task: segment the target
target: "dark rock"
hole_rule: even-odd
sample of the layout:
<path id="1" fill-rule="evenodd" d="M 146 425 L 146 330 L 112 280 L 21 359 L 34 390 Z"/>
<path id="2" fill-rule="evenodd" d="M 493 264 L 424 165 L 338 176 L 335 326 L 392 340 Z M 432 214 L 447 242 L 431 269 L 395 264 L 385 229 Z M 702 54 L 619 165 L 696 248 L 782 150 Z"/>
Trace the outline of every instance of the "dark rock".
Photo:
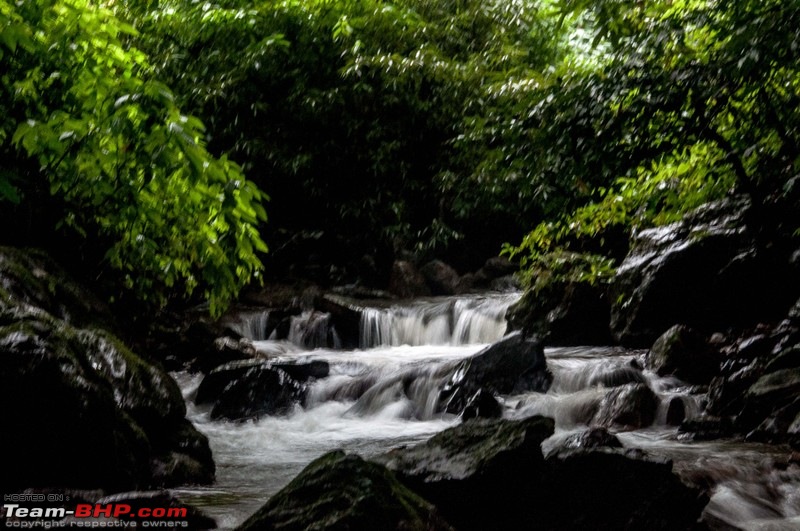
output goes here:
<path id="1" fill-rule="evenodd" d="M 424 277 L 430 290 L 433 295 L 453 295 L 459 292 L 459 276 L 456 270 L 440 260 L 434 260 L 427 263 L 420 268 L 420 271 Z"/>
<path id="2" fill-rule="evenodd" d="M 776 412 L 792 403 L 800 394 L 800 368 L 790 368 L 766 374 L 760 378 L 745 393 L 743 409 L 737 419 L 739 425 L 746 430 L 752 429 Z"/>
<path id="3" fill-rule="evenodd" d="M 331 315 L 331 323 L 335 328 L 339 336 L 341 347 L 347 349 L 359 348 L 360 344 L 361 311 L 359 307 L 349 299 L 337 295 L 327 294 L 317 299 L 317 309 Z"/>
<path id="4" fill-rule="evenodd" d="M 492 279 L 489 283 L 489 289 L 493 291 L 506 292 L 519 291 L 522 287 L 520 282 L 516 275 L 508 275 Z"/>
<path id="5" fill-rule="evenodd" d="M 679 433 L 683 434 L 683 438 L 687 438 L 700 441 L 709 440 L 731 437 L 735 432 L 733 424 L 729 418 L 725 417 L 702 416 L 702 417 L 684 420 L 680 426 Z"/>
<path id="6" fill-rule="evenodd" d="M 503 408 L 494 395 L 481 389 L 469 400 L 461 415 L 462 420 L 468 420 L 474 418 L 500 418 L 503 412 Z"/>
<path id="7" fill-rule="evenodd" d="M 450 380 L 443 386 L 439 399 L 439 408 L 447 413 L 460 414 L 471 398 L 481 389 L 487 392 L 502 395 L 531 391 L 546 392 L 552 381 L 552 374 L 547 370 L 543 347 L 537 339 L 524 337 L 521 333 L 514 333 L 458 364 Z"/>
<path id="8" fill-rule="evenodd" d="M 800 367 L 800 343 L 787 348 L 781 351 L 768 362 L 765 368 L 766 373 L 774 372 L 779 370 L 796 368 Z"/>
<path id="9" fill-rule="evenodd" d="M 551 472 L 548 476 L 545 497 L 538 500 L 540 508 L 535 521 L 536 528 L 566 530 L 590 529 L 595 530 L 660 530 L 667 531 L 696 529 L 703 509 L 708 500 L 702 491 L 688 487 L 673 473 L 671 461 L 649 457 L 641 451 L 609 448 L 591 450 L 577 450 L 559 453 L 547 460 Z"/>
<path id="10" fill-rule="evenodd" d="M 754 430 L 747 434 L 746 440 L 751 441 L 757 441 L 778 444 L 788 442 L 792 437 L 790 429 L 800 414 L 800 394 L 792 402 L 770 413 L 768 417 L 761 422 Z"/>
<path id="11" fill-rule="evenodd" d="M 631 383 L 646 383 L 647 381 L 641 369 L 631 366 L 626 367 L 621 367 L 595 375 L 587 382 L 591 386 L 601 385 L 605 387 L 617 387 Z"/>
<path id="12" fill-rule="evenodd" d="M 313 360 L 306 362 L 286 362 L 272 363 L 272 367 L 280 369 L 287 373 L 291 377 L 297 381 L 303 383 L 307 382 L 311 380 L 324 378 L 328 376 L 330 372 L 330 366 L 328 362 L 321 360 Z"/>
<path id="13" fill-rule="evenodd" d="M 354 455 L 346 455 L 339 450 L 324 455 L 311 463 L 283 489 L 271 498 L 263 507 L 240 526 L 237 531 L 251 531 L 271 529 L 295 530 L 299 531 L 311 529 L 324 530 L 452 530 L 432 505 L 405 487 L 383 466 L 365 461 Z"/>
<path id="14" fill-rule="evenodd" d="M 159 508 L 179 510 L 183 515 L 170 520 L 194 530 L 208 530 L 217 528 L 216 521 L 195 507 L 183 503 L 166 491 L 134 491 L 132 492 L 125 492 L 103 497 L 93 502 L 98 505 L 122 504 L 130 507 L 130 512 L 122 517 L 127 521 L 133 521 L 137 522 L 148 521 L 164 522 L 165 518 L 151 517 L 143 517 L 139 515 L 139 510 L 144 508 L 148 509 Z"/>
<path id="15" fill-rule="evenodd" d="M 389 291 L 393 294 L 401 298 L 409 298 L 427 296 L 431 294 L 424 277 L 414 265 L 413 263 L 406 261 L 395 261 L 392 266 L 391 274 L 389 284 Z"/>
<path id="16" fill-rule="evenodd" d="M 524 529 L 531 520 L 531 511 L 546 506 L 530 503 L 538 492 L 545 473 L 540 443 L 554 432 L 553 420 L 540 417 L 532 417 L 521 421 L 498 420 L 472 420 L 438 434 L 424 443 L 412 447 L 393 450 L 378 459 L 397 474 L 402 482 L 438 507 L 444 517 L 458 529 Z"/>
<path id="17" fill-rule="evenodd" d="M 107 332 L 74 328 L 40 310 L 0 311 L 0 352 L 2 360 L 0 375 L 0 403 L 15 405 L 6 409 L 4 448 L 17 456 L 4 471 L 5 487 L 56 486 L 121 490 L 174 483 L 179 479 L 157 471 L 157 463 L 169 460 L 171 455 L 185 463 L 179 474 L 180 481 L 202 483 L 213 479 L 214 469 L 206 439 L 185 421 L 185 405 L 176 383 L 160 368 L 138 357 Z"/>
<path id="18" fill-rule="evenodd" d="M 591 427 L 582 432 L 570 436 L 564 442 L 562 448 L 567 450 L 582 449 L 613 448 L 622 448 L 622 444 L 616 436 L 603 427 Z"/>
<path id="19" fill-rule="evenodd" d="M 489 258 L 479 270 L 483 276 L 489 279 L 495 279 L 515 274 L 519 269 L 519 265 L 509 260 L 506 257 L 499 256 Z"/>
<path id="20" fill-rule="evenodd" d="M 705 332 L 735 327 L 743 328 L 764 320 L 779 319 L 797 298 L 800 275 L 790 263 L 782 246 L 760 247 L 745 222 L 750 207 L 747 199 L 737 198 L 706 205 L 686 217 L 683 221 L 667 226 L 644 230 L 635 235 L 630 252 L 618 269 L 610 287 L 611 315 L 611 328 L 615 339 L 626 346 L 643 347 L 649 345 L 677 321 Z"/>
<path id="21" fill-rule="evenodd" d="M 689 383 L 698 384 L 708 383 L 719 371 L 719 361 L 708 345 L 705 337 L 685 325 L 674 325 L 657 339 L 651 348 L 646 359 L 647 367 L 661 376 L 673 375 Z"/>
<path id="22" fill-rule="evenodd" d="M 9 247 L 0 247 L 0 288 L 15 305 L 39 308 L 56 318 L 78 327 L 99 327 L 114 332 L 117 328 L 109 308 L 92 293 L 73 279 L 43 251 L 32 249 L 21 249 Z"/>
<path id="23" fill-rule="evenodd" d="M 540 289 L 526 291 L 522 298 L 509 309 L 507 317 L 510 330 L 521 330 L 529 334 L 539 334 L 549 345 L 607 345 L 611 343 L 609 325 L 609 306 L 602 289 L 583 283 L 569 283 L 553 282 Z"/>
<path id="24" fill-rule="evenodd" d="M 218 368 L 203 379 L 194 400 L 199 404 L 214 402 L 210 418 L 222 418 L 230 420 L 243 420 L 257 418 L 264 415 L 280 415 L 290 413 L 296 404 L 301 403 L 305 395 L 306 387 L 281 369 L 272 366 L 272 362 L 260 360 L 252 360 L 243 362 L 234 362 Z"/>
<path id="25" fill-rule="evenodd" d="M 614 426 L 629 429 L 636 429 L 646 427 L 653 423 L 659 403 L 659 399 L 651 389 L 645 384 L 628 384 L 610 390 L 601 401 L 593 419 L 592 423 L 600 426 L 609 427 Z"/>
<path id="26" fill-rule="evenodd" d="M 190 365 L 193 370 L 198 372 L 207 373 L 219 366 L 230 362 L 253 359 L 257 356 L 256 351 L 251 341 L 245 338 L 237 339 L 226 336 L 214 339 L 212 343 L 213 348 L 206 348 L 199 351 L 194 359 L 190 361 Z"/>
<path id="27" fill-rule="evenodd" d="M 666 424 L 673 426 L 680 426 L 686 418 L 686 406 L 682 397 L 673 397 L 669 402 L 666 415 Z"/>

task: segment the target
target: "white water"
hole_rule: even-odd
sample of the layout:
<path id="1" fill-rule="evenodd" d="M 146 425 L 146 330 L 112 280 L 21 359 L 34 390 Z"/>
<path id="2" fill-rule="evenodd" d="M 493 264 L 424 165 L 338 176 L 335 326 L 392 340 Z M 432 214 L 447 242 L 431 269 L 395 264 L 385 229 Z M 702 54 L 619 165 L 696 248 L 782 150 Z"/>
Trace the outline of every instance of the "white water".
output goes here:
<path id="1" fill-rule="evenodd" d="M 298 406 L 291 416 L 241 423 L 210 421 L 207 409 L 197 409 L 190 400 L 200 378 L 182 374 L 176 376 L 187 399 L 190 419 L 209 437 L 217 468 L 217 484 L 212 487 L 176 491 L 184 500 L 199 506 L 216 519 L 221 530 L 233 529 L 294 477 L 309 461 L 330 450 L 340 448 L 369 458 L 396 446 L 418 442 L 458 422 L 457 418 L 434 413 L 438 390 L 456 363 L 503 336 L 505 311 L 513 296 L 463 300 L 437 299 L 404 308 L 392 307 L 363 312 L 361 343 L 372 347 L 351 351 L 293 349 L 272 341 L 254 342 L 255 348 L 287 360 L 327 360 L 331 365 L 331 374 L 311 386 L 305 410 Z M 542 445 L 545 452 L 551 451 L 566 437 L 585 428 L 599 402 L 610 389 L 603 387 L 622 373 L 635 372 L 657 393 L 662 403 L 654 426 L 617 434 L 625 447 L 636 447 L 674 459 L 676 469 L 685 479 L 711 486 L 712 499 L 705 512 L 717 529 L 744 529 L 751 530 L 800 529 L 800 470 L 796 465 L 780 470 L 788 455 L 785 448 L 730 442 L 695 443 L 680 440 L 674 427 L 665 425 L 666 405 L 672 397 L 682 396 L 689 415 L 699 414 L 700 407 L 680 381 L 634 370 L 631 365 L 641 361 L 642 353 L 611 348 L 564 348 L 547 350 L 548 365 L 555 377 L 548 394 L 529 393 L 503 398 L 508 419 L 543 414 L 556 419 L 556 434 Z"/>

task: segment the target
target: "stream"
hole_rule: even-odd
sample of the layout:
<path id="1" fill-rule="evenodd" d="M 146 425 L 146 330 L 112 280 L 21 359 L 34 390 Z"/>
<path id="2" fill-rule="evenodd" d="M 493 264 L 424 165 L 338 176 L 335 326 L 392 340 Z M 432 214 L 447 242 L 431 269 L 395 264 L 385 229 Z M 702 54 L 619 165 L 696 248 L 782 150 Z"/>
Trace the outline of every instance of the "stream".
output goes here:
<path id="1" fill-rule="evenodd" d="M 287 360 L 324 360 L 330 364 L 330 375 L 311 384 L 305 408 L 299 406 L 287 417 L 267 417 L 254 422 L 232 422 L 209 419 L 209 407 L 195 407 L 192 398 L 203 377 L 186 373 L 174 373 L 186 399 L 189 419 L 209 438 L 217 468 L 217 483 L 210 487 L 176 489 L 172 493 L 215 518 L 221 531 L 234 529 L 316 457 L 336 448 L 368 458 L 398 446 L 420 442 L 460 421 L 456 416 L 434 413 L 438 392 L 455 363 L 478 352 L 505 334 L 505 312 L 519 294 L 499 294 L 456 298 L 430 298 L 400 305 L 372 304 L 361 309 L 360 349 L 346 350 L 319 347 L 327 337 L 338 341 L 325 316 L 305 314 L 294 317 L 287 339 L 265 338 L 268 312 L 242 316 L 241 330 L 261 353 Z M 654 423 L 643 429 L 615 433 L 623 445 L 673 459 L 675 471 L 687 482 L 709 486 L 711 499 L 703 516 L 713 529 L 774 530 L 800 529 L 800 466 L 788 464 L 791 451 L 786 447 L 728 440 L 703 442 L 686 441 L 675 426 L 667 425 L 668 405 L 675 399 L 681 400 L 688 418 L 701 414 L 703 405 L 682 381 L 643 371 L 644 378 L 661 402 Z M 546 348 L 547 363 L 555 378 L 547 394 L 531 393 L 502 397 L 505 418 L 515 419 L 540 414 L 556 419 L 556 433 L 542 445 L 545 454 L 557 448 L 561 440 L 584 428 L 619 373 L 642 365 L 645 352 L 608 347 Z"/>

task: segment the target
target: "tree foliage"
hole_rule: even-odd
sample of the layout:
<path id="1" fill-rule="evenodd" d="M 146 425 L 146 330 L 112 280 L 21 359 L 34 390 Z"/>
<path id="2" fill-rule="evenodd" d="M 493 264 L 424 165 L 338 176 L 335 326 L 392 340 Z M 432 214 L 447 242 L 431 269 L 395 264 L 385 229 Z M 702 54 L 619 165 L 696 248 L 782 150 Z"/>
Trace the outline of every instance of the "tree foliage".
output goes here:
<path id="1" fill-rule="evenodd" d="M 265 196 L 243 175 L 238 165 L 224 156 L 212 157 L 206 149 L 202 121 L 182 112 L 171 89 L 156 77 L 146 55 L 129 42 L 138 35 L 134 27 L 121 21 L 110 8 L 88 0 L 45 0 L 36 2 L 0 2 L 0 61 L 3 70 L 0 104 L 1 200 L 19 203 L 36 215 L 43 204 L 56 209 L 62 225 L 90 240 L 99 239 L 106 265 L 114 269 L 125 287 L 141 298 L 161 305 L 174 292 L 191 293 L 199 287 L 215 314 L 262 268 L 258 254 L 267 250 L 256 228 L 266 218 L 262 202 Z"/>

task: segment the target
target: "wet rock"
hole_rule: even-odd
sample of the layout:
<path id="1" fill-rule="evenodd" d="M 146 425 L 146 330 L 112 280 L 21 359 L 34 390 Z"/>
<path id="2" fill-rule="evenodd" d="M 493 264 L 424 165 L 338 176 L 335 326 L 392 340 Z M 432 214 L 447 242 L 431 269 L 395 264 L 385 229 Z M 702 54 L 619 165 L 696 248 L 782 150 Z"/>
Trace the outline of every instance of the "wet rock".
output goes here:
<path id="1" fill-rule="evenodd" d="M 144 508 L 149 509 L 158 508 L 179 511 L 175 514 L 183 514 L 170 520 L 194 530 L 203 531 L 217 528 L 215 520 L 193 506 L 183 503 L 166 491 L 134 491 L 119 493 L 103 497 L 93 502 L 98 505 L 123 504 L 130 507 L 130 513 L 124 516 L 123 520 L 138 522 L 147 521 L 163 523 L 166 519 L 155 517 L 145 517 L 139 516 L 139 510 Z"/>
<path id="2" fill-rule="evenodd" d="M 681 438 L 701 441 L 718 439 L 732 436 L 735 432 L 732 421 L 726 417 L 703 416 L 697 418 L 687 419 L 682 422 L 679 429 L 679 433 L 683 435 Z"/>
<path id="3" fill-rule="evenodd" d="M 607 427 L 615 426 L 630 429 L 639 429 L 650 425 L 654 422 L 659 400 L 653 391 L 646 384 L 627 384 L 627 385 L 611 389 L 601 401 L 591 424 Z"/>
<path id="4" fill-rule="evenodd" d="M 546 392 L 552 381 L 552 375 L 547 368 L 542 344 L 536 338 L 527 338 L 518 332 L 510 335 L 469 358 L 458 363 L 452 376 L 442 389 L 439 399 L 439 409 L 449 413 L 460 414 L 474 395 L 482 389 L 486 392 L 502 395 L 520 393 L 526 391 Z"/>
<path id="5" fill-rule="evenodd" d="M 593 386 L 600 385 L 606 387 L 616 387 L 632 383 L 646 383 L 646 379 L 641 369 L 633 366 L 622 367 L 595 375 L 589 380 L 588 385 Z"/>
<path id="6" fill-rule="evenodd" d="M 579 345 L 606 345 L 611 344 L 609 325 L 609 305 L 602 289 L 583 283 L 570 283 L 552 282 L 543 288 L 536 290 L 528 290 L 519 301 L 509 309 L 507 318 L 510 330 L 520 330 L 529 334 L 537 334 L 550 345 L 562 346 Z"/>
<path id="7" fill-rule="evenodd" d="M 661 376 L 673 375 L 680 379 L 693 384 L 699 384 L 708 383 L 719 371 L 719 361 L 714 352 L 710 349 L 704 336 L 684 325 L 675 325 L 659 337 L 652 346 L 646 358 L 647 367 Z"/>
<path id="8" fill-rule="evenodd" d="M 206 483 L 213 479 L 214 469 L 206 439 L 185 421 L 185 405 L 175 381 L 160 368 L 134 354 L 108 332 L 76 328 L 39 310 L 17 308 L 13 311 L 0 311 L 0 349 L 2 364 L 0 375 L 0 403 L 15 405 L 6 409 L 4 447 L 16 457 L 3 472 L 6 487 L 62 486 L 119 490 L 169 484 L 179 481 Z M 181 460 L 184 466 L 171 469 L 160 467 L 161 462 Z"/>
<path id="9" fill-rule="evenodd" d="M 494 395 L 481 389 L 469 400 L 461 415 L 462 420 L 468 420 L 474 418 L 499 418 L 502 416 L 503 408 Z"/>
<path id="10" fill-rule="evenodd" d="M 505 256 L 489 257 L 479 271 L 479 272 L 488 279 L 495 279 L 515 274 L 519 269 L 519 265 L 508 260 Z"/>
<path id="11" fill-rule="evenodd" d="M 33 249 L 21 249 L 9 247 L 0 247 L 0 287 L 15 306 L 27 306 L 41 309 L 56 318 L 78 327 L 92 326 L 101 328 L 114 332 L 117 326 L 108 306 L 99 299 L 90 291 L 70 277 L 68 273 L 42 251 Z"/>
<path id="12" fill-rule="evenodd" d="M 361 312 L 360 308 L 351 300 L 342 296 L 330 294 L 325 294 L 317 300 L 316 305 L 317 309 L 323 312 L 330 314 L 330 319 L 332 326 L 336 329 L 340 342 L 341 348 L 348 349 L 354 349 L 359 347 L 360 338 Z"/>
<path id="13" fill-rule="evenodd" d="M 545 472 L 540 443 L 554 432 L 553 420 L 540 417 L 532 417 L 520 421 L 498 420 L 472 420 L 438 434 L 424 443 L 415 446 L 393 450 L 377 459 L 395 472 L 403 483 L 438 507 L 444 517 L 458 529 L 524 529 L 533 521 L 531 511 L 546 506 L 531 502 L 539 491 Z"/>
<path id="14" fill-rule="evenodd" d="M 686 418 L 686 406 L 682 397 L 673 397 L 669 402 L 666 415 L 666 424 L 673 426 L 680 426 Z"/>
<path id="15" fill-rule="evenodd" d="M 354 455 L 346 455 L 339 450 L 324 455 L 311 463 L 283 489 L 272 497 L 263 507 L 240 526 L 236 531 L 251 531 L 267 529 L 302 530 L 312 529 L 325 530 L 448 530 L 452 529 L 431 504 L 404 486 L 383 466 L 365 461 Z"/>
<path id="16" fill-rule="evenodd" d="M 389 291 L 393 294 L 401 298 L 409 298 L 427 296 L 431 294 L 424 277 L 414 265 L 413 263 L 406 261 L 395 261 L 392 266 L 389 284 Z"/>
<path id="17" fill-rule="evenodd" d="M 440 260 L 433 260 L 422 266 L 420 270 L 430 290 L 433 295 L 453 295 L 459 292 L 459 283 L 460 277 L 456 270 Z"/>
<path id="18" fill-rule="evenodd" d="M 588 529 L 597 530 L 684 530 L 695 529 L 708 499 L 701 491 L 687 486 L 673 473 L 671 461 L 650 457 L 640 451 L 608 448 L 589 450 L 583 449 L 560 453 L 546 460 L 550 470 L 544 498 L 539 498 L 536 528 L 566 530 Z"/>
<path id="19" fill-rule="evenodd" d="M 563 444 L 563 449 L 570 450 L 579 449 L 614 448 L 622 448 L 622 444 L 616 436 L 603 427 L 591 427 L 582 432 L 572 435 L 565 440 Z"/>
<path id="20" fill-rule="evenodd" d="M 766 418 L 792 403 L 800 394 L 800 368 L 790 368 L 776 371 L 763 376 L 747 390 L 744 398 L 745 402 L 743 409 L 737 419 L 740 426 L 744 429 L 752 429 Z"/>
<path id="21" fill-rule="evenodd" d="M 272 365 L 269 361 L 257 360 L 250 361 L 229 363 L 211 372 L 201 383 L 194 401 L 199 404 L 213 403 L 211 417 L 232 420 L 243 420 L 256 418 L 266 415 L 282 415 L 291 412 L 296 404 L 301 403 L 305 395 L 306 387 L 286 372 Z"/>
<path id="22" fill-rule="evenodd" d="M 761 248 L 744 222 L 750 207 L 746 199 L 736 198 L 705 205 L 676 224 L 641 231 L 634 238 L 630 252 L 618 269 L 610 287 L 611 327 L 614 338 L 626 346 L 645 347 L 677 322 L 705 332 L 735 327 L 747 327 L 760 321 L 780 318 L 796 299 L 799 275 L 781 246 Z"/>

